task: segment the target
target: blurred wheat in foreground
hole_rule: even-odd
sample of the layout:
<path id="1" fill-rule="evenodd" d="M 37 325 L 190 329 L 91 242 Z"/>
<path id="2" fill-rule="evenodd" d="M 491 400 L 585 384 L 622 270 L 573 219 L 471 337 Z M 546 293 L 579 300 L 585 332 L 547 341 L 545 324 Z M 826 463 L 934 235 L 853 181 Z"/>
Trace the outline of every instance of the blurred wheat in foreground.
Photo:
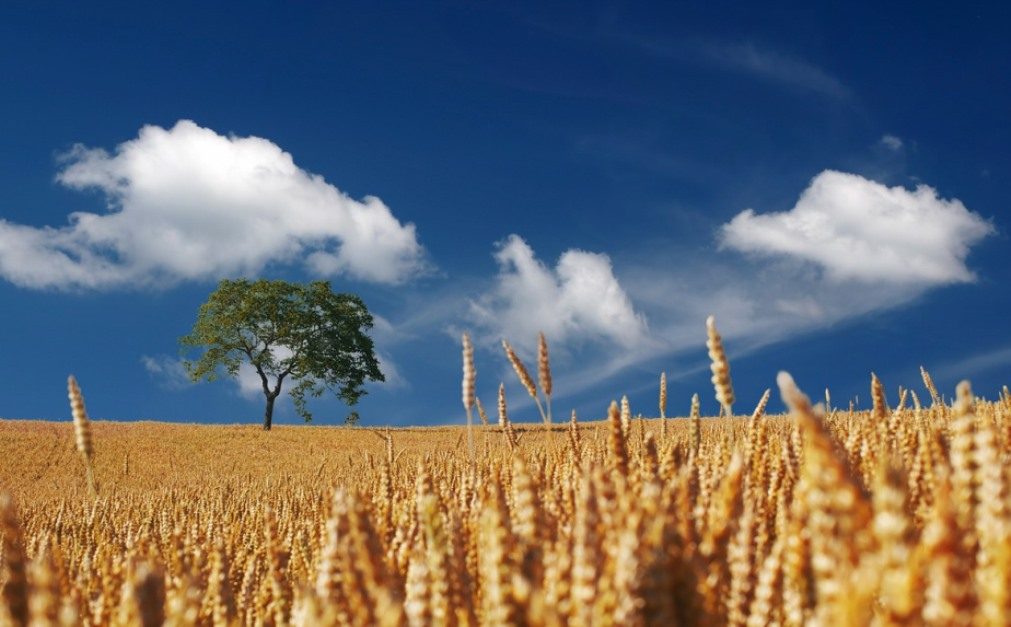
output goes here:
<path id="1" fill-rule="evenodd" d="M 1011 511 L 1007 457 L 1011 447 L 1011 397 L 982 401 L 963 383 L 950 407 L 931 388 L 932 407 L 890 408 L 875 376 L 873 412 L 827 412 L 812 403 L 784 372 L 777 381 L 790 415 L 765 416 L 766 394 L 749 418 L 648 419 L 631 419 L 613 403 L 606 421 L 534 427 L 509 422 L 502 396 L 499 425 L 473 427 L 473 455 L 464 428 L 386 430 L 226 427 L 91 422 L 84 473 L 71 424 L 0 421 L 0 545 L 2 549 L 0 625 L 563 625 L 1004 625 L 1011 616 Z M 731 397 L 721 364 L 717 385 L 728 416 Z"/>

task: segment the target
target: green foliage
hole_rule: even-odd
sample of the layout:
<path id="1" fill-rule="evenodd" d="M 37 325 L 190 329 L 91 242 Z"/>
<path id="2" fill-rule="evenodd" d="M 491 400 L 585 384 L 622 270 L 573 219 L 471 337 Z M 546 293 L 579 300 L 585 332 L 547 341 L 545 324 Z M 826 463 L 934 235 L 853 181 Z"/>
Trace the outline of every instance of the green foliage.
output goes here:
<path id="1" fill-rule="evenodd" d="M 362 300 L 357 295 L 333 292 L 328 281 L 318 281 L 302 284 L 283 280 L 223 280 L 201 307 L 192 331 L 179 340 L 183 348 L 206 347 L 199 359 L 186 362 L 187 371 L 194 381 L 214 381 L 223 373 L 236 378 L 243 362 L 249 362 L 259 375 L 267 402 L 264 428 L 269 429 L 273 404 L 288 377 L 295 382 L 289 393 L 299 414 L 307 421 L 312 420 L 306 404 L 306 396 L 318 397 L 328 390 L 349 405 L 354 405 L 366 393 L 363 386 L 366 381 L 384 381 L 368 332 L 374 321 Z"/>

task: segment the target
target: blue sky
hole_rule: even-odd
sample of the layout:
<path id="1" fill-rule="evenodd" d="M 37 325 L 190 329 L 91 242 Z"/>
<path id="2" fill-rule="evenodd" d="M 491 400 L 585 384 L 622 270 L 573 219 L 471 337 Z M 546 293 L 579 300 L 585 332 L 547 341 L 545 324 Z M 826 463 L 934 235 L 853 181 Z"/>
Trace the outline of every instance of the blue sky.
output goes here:
<path id="1" fill-rule="evenodd" d="M 66 374 L 78 375 L 94 418 L 259 422 L 263 398 L 232 382 L 190 385 L 181 378 L 177 341 L 192 325 L 198 307 L 221 277 L 329 278 L 337 290 L 359 292 L 378 317 L 375 336 L 390 382 L 373 388 L 358 408 L 366 425 L 460 422 L 458 333 L 470 329 L 477 342 L 478 394 L 491 407 L 499 381 L 507 382 L 514 421 L 535 418 L 497 345 L 506 336 L 528 358 L 539 329 L 551 342 L 559 413 L 573 406 L 585 417 L 601 416 L 609 400 L 627 392 L 635 411 L 654 413 L 658 372 L 669 372 L 671 413 L 686 411 L 693 391 L 713 413 L 704 343 L 704 318 L 712 312 L 723 331 L 742 413 L 785 368 L 813 395 L 829 385 L 838 404 L 866 392 L 872 369 L 885 381 L 894 403 L 897 385 L 916 385 L 923 363 L 947 392 L 964 376 L 990 396 L 1006 381 L 1011 355 L 1008 228 L 1011 46 L 1005 28 L 1009 10 L 1000 4 L 923 5 L 915 12 L 859 3 L 743 9 L 736 2 L 677 8 L 668 3 L 386 3 L 245 3 L 143 3 L 6 3 L 0 12 L 0 318 L 0 417 L 64 418 Z M 348 410 L 334 400 L 312 405 L 319 424 L 339 424 Z M 297 422 L 289 402 L 275 419 Z"/>

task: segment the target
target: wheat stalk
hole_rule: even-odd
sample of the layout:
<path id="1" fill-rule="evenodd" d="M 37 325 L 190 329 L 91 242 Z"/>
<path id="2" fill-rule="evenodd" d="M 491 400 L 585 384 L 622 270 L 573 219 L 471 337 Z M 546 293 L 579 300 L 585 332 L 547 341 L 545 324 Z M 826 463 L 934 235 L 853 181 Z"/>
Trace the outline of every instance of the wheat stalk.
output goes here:
<path id="1" fill-rule="evenodd" d="M 502 340 L 502 344 L 507 357 L 521 383 L 535 403 L 544 423 L 548 425 L 548 418 L 540 401 L 536 384 L 523 363 L 513 349 L 506 340 Z"/>
<path id="2" fill-rule="evenodd" d="M 487 427 L 489 423 L 489 418 L 481 402 L 479 397 L 475 397 L 475 403 L 477 410 L 478 415 L 483 427 Z"/>

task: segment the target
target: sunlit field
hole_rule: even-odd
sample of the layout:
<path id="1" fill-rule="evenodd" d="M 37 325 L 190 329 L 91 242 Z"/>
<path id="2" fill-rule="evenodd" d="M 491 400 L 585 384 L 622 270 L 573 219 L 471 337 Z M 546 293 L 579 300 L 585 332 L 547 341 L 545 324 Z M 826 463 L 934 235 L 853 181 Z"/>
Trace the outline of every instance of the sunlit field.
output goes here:
<path id="1" fill-rule="evenodd" d="M 765 415 L 763 397 L 745 416 L 640 419 L 627 404 L 612 404 L 604 421 L 512 425 L 505 410 L 475 422 L 471 438 L 466 427 L 375 430 L 365 428 L 201 426 L 140 423 L 0 421 L 3 551 L 2 624 L 350 625 L 549 625 L 1002 624 L 1011 611 L 1011 519 L 1006 458 L 1011 448 L 1011 398 L 978 400 L 964 383 L 952 405 L 945 404 L 924 372 L 927 389 L 903 391 L 896 407 L 887 407 L 880 381 L 872 380 L 873 410 L 857 412 L 811 404 L 785 372 L 777 380 L 790 415 Z M 721 384 L 721 352 L 710 341 L 717 391 Z M 730 382 L 717 396 L 733 402 Z"/>

